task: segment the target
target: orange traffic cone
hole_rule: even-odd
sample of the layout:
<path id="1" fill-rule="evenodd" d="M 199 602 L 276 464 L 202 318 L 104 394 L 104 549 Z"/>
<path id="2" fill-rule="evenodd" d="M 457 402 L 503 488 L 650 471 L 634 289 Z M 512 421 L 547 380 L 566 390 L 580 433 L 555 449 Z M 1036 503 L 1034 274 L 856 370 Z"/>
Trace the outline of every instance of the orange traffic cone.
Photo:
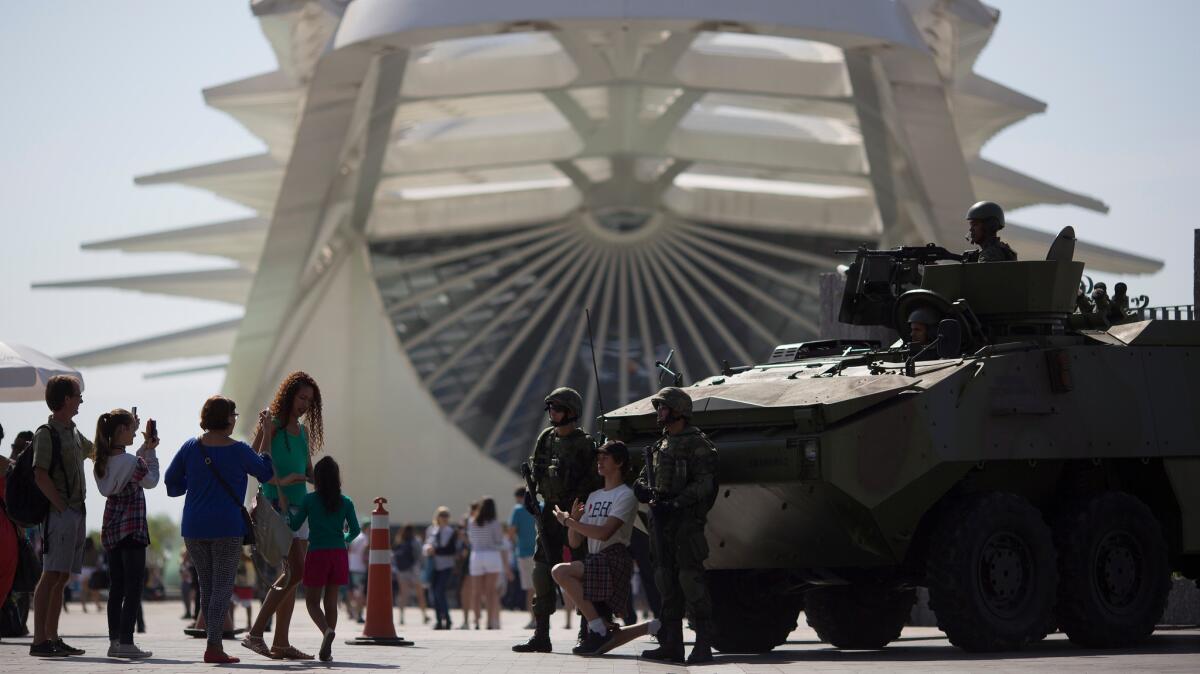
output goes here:
<path id="1" fill-rule="evenodd" d="M 370 538 L 366 618 L 362 636 L 344 643 L 352 645 L 376 645 L 409 646 L 414 643 L 397 636 L 392 619 L 391 552 L 389 542 L 390 534 L 388 513 L 382 505 L 388 501 L 381 497 L 374 499 L 377 508 L 372 512 Z"/>

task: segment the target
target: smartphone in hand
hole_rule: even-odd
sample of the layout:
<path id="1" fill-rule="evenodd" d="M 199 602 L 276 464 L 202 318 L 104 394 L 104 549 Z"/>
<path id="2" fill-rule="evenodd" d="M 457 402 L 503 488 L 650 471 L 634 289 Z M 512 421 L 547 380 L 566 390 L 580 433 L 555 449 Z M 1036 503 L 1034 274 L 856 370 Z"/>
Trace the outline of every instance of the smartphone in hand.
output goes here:
<path id="1" fill-rule="evenodd" d="M 146 431 L 149 437 L 156 439 L 158 438 L 156 421 L 153 419 L 149 419 L 147 423 Z"/>

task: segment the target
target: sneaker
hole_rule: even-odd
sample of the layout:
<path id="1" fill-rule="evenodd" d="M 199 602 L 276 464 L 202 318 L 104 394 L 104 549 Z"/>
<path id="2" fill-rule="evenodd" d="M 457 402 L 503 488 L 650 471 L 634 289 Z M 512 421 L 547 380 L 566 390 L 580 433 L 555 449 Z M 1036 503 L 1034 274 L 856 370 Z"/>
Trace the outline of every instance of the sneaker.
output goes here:
<path id="1" fill-rule="evenodd" d="M 114 655 L 110 648 L 110 657 L 129 659 L 142 659 L 152 657 L 152 652 L 148 651 L 144 651 L 134 644 L 118 644 Z"/>
<path id="2" fill-rule="evenodd" d="M 85 654 L 86 650 L 73 647 L 67 644 L 60 638 L 55 642 L 58 649 L 64 652 L 68 655 L 75 656 L 80 656 Z"/>
<path id="3" fill-rule="evenodd" d="M 110 645 L 107 651 L 107 657 L 113 658 L 118 656 L 116 654 L 118 648 L 119 642 L 118 640 L 110 640 Z"/>
<path id="4" fill-rule="evenodd" d="M 63 651 L 58 648 L 56 642 L 50 640 L 46 640 L 39 644 L 31 644 L 29 652 L 29 655 L 35 657 L 45 657 L 49 658 L 58 657 L 67 657 L 69 654 Z"/>
<path id="5" fill-rule="evenodd" d="M 333 629 L 327 629 L 322 640 L 318 656 L 320 661 L 325 662 L 332 662 L 331 646 L 335 638 L 335 633 Z"/>

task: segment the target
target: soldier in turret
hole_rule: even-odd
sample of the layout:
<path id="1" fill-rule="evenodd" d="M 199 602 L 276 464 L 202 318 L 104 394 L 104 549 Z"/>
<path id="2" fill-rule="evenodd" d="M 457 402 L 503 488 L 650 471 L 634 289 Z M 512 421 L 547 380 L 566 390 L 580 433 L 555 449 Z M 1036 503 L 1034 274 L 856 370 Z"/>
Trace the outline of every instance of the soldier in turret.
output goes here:
<path id="1" fill-rule="evenodd" d="M 973 205 L 968 211 L 966 217 L 969 227 L 968 240 L 979 249 L 965 252 L 963 262 L 994 262 L 1017 261 L 1017 254 L 1010 246 L 999 239 L 998 231 L 1006 225 L 1003 209 L 997 204 L 989 201 L 982 201 Z"/>
<path id="2" fill-rule="evenodd" d="M 586 501 L 588 495 L 601 484 L 595 468 L 595 441 L 578 426 L 583 409 L 582 397 L 574 389 L 564 387 L 553 390 L 544 400 L 550 425 L 540 433 L 529 460 L 522 466 L 522 471 L 533 488 L 526 491 L 525 507 L 538 518 L 538 534 L 533 569 L 535 633 L 527 642 L 512 647 L 513 652 L 551 652 L 552 648 L 549 632 L 550 618 L 556 608 L 557 596 L 550 569 L 563 561 L 563 549 L 567 542 L 567 531 L 553 516 L 555 507 L 569 511 L 575 500 Z M 586 551 L 583 545 L 571 551 L 573 559 L 583 559 Z M 544 498 L 544 506 L 538 507 L 537 493 Z"/>
<path id="3" fill-rule="evenodd" d="M 1109 319 L 1110 324 L 1117 325 L 1125 322 L 1129 320 L 1130 308 L 1130 301 L 1127 292 L 1127 285 L 1123 282 L 1117 282 L 1114 287 L 1114 295 L 1110 298 Z"/>
<path id="4" fill-rule="evenodd" d="M 691 424 L 692 400 L 686 392 L 676 387 L 666 387 L 651 399 L 664 432 L 652 449 L 650 466 L 644 467 L 634 487 L 638 500 L 650 504 L 655 523 L 652 544 L 656 565 L 655 579 L 662 594 L 662 624 L 658 633 L 659 648 L 642 652 L 642 657 L 654 660 L 683 663 L 682 621 L 685 609 L 697 634 L 696 644 L 686 664 L 697 664 L 712 660 L 711 648 L 715 633 L 712 602 L 706 582 L 703 564 L 709 552 L 704 532 L 708 512 L 715 501 L 717 449 L 700 430 Z"/>

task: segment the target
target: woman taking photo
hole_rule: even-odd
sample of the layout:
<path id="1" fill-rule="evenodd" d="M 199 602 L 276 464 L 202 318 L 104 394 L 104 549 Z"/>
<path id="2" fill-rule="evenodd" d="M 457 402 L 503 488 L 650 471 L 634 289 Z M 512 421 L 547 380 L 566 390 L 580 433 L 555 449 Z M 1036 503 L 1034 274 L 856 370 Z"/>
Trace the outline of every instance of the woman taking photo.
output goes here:
<path id="1" fill-rule="evenodd" d="M 447 597 L 447 592 L 456 561 L 457 545 L 457 534 L 450 522 L 450 510 L 442 505 L 437 510 L 431 526 L 427 528 L 423 551 L 425 556 L 432 559 L 433 567 L 431 578 L 431 594 L 436 616 L 435 630 L 448 630 L 451 626 Z"/>
<path id="2" fill-rule="evenodd" d="M 312 456 L 323 446 L 323 425 L 320 389 L 313 378 L 305 372 L 299 371 L 290 374 L 281 384 L 269 409 L 259 413 L 259 424 L 252 443 L 256 451 L 270 452 L 276 476 L 262 485 L 263 494 L 286 519 L 298 511 L 307 493 L 307 485 L 313 474 Z M 289 643 L 289 630 L 298 586 L 304 575 L 304 561 L 308 546 L 309 527 L 306 523 L 297 531 L 289 549 L 285 568 L 268 591 L 256 620 L 241 644 L 254 652 L 274 659 L 311 660 L 313 656 L 300 651 Z M 262 637 L 268 622 L 274 614 L 273 644 L 268 648 Z"/>
<path id="3" fill-rule="evenodd" d="M 159 462 L 155 451 L 159 441 L 151 425 L 143 434 L 144 442 L 134 455 L 125 450 L 133 441 L 140 421 L 130 412 L 122 408 L 101 415 L 97 423 L 95 438 L 94 475 L 99 492 L 107 497 L 103 518 L 101 543 L 108 557 L 110 580 L 107 614 L 110 644 L 108 657 L 136 659 L 151 657 L 152 653 L 141 649 L 133 643 L 133 632 L 141 606 L 141 599 L 146 567 L 146 548 L 150 543 L 143 490 L 155 487 L 159 481 Z"/>
<path id="4" fill-rule="evenodd" d="M 165 475 L 168 496 L 185 496 L 181 529 L 199 581 L 202 613 L 210 618 L 206 622 L 207 647 L 203 662 L 226 664 L 240 661 L 223 652 L 222 633 L 241 555 L 243 538 L 247 533 L 240 495 L 245 494 L 248 474 L 263 482 L 270 480 L 274 474 L 269 456 L 255 453 L 250 446 L 230 438 L 238 416 L 234 402 L 222 396 L 211 396 L 201 410 L 202 435 L 186 442 L 173 459 Z"/>

